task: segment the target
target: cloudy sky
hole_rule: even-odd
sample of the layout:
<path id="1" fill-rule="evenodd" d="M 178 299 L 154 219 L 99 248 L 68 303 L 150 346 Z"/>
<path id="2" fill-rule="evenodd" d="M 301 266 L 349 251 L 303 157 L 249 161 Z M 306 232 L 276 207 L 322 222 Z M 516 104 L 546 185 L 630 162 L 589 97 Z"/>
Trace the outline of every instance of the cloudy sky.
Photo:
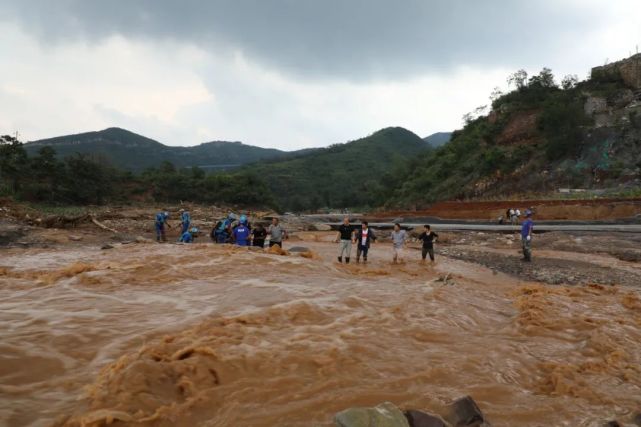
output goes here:
<path id="1" fill-rule="evenodd" d="M 172 145 L 192 145 L 209 140 L 233 140 L 266 147 L 293 149 L 326 145 L 362 137 L 386 126 L 403 126 L 422 136 L 460 127 L 462 115 L 485 103 L 494 86 L 507 88 L 506 76 L 520 67 L 534 73 L 547 65 L 559 78 L 568 73 L 586 77 L 590 67 L 626 57 L 641 45 L 641 1 L 635 0 L 153 0 L 0 0 L 0 134 L 19 131 L 23 141 L 119 126 Z"/>

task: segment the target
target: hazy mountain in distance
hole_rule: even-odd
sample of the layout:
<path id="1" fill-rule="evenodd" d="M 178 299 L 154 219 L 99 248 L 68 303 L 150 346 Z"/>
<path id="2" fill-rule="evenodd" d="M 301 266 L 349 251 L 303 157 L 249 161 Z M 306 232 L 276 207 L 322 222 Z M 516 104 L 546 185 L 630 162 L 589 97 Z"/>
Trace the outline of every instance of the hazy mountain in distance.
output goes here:
<path id="1" fill-rule="evenodd" d="M 422 139 L 429 144 L 433 148 L 437 148 L 450 141 L 453 132 L 437 132 L 426 137 Z"/>

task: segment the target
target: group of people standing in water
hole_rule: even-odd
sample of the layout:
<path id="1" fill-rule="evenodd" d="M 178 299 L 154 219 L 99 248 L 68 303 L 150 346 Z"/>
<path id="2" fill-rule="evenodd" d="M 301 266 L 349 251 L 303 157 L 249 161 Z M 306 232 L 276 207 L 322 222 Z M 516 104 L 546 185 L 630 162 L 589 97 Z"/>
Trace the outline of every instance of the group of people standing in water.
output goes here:
<path id="1" fill-rule="evenodd" d="M 241 215 L 238 218 L 235 214 L 231 213 L 224 218 L 218 221 L 212 229 L 210 233 L 211 239 L 216 243 L 231 243 L 241 246 L 251 246 L 264 247 L 269 235 L 269 247 L 276 245 L 282 247 L 282 241 L 287 238 L 287 233 L 280 224 L 278 218 L 274 217 L 271 223 L 267 229 L 260 223 L 253 229 L 246 215 Z M 185 243 L 192 243 L 196 237 L 200 236 L 200 230 L 196 227 L 192 227 L 190 213 L 184 209 L 180 209 L 179 215 L 181 230 L 179 234 L 178 242 Z M 158 212 L 155 217 L 155 222 L 156 240 L 159 242 L 166 242 L 166 228 L 172 228 L 168 221 L 170 216 L 168 212 Z"/>
<path id="2" fill-rule="evenodd" d="M 351 225 L 348 217 L 345 217 L 342 224 L 339 227 L 337 236 L 334 242 L 339 244 L 339 250 L 337 258 L 339 263 L 350 263 L 352 248 L 352 244 L 356 244 L 356 263 L 360 263 L 362 257 L 364 263 L 367 263 L 368 255 L 371 244 L 377 240 L 375 233 L 369 226 L 368 221 L 362 221 L 360 228 Z M 405 249 L 408 240 L 406 230 L 402 230 L 400 223 L 395 223 L 391 236 L 393 253 L 392 262 L 397 263 L 403 261 Z M 422 243 L 422 261 L 426 260 L 428 254 L 432 263 L 435 260 L 434 253 L 434 244 L 438 238 L 438 234 L 432 231 L 430 225 L 425 225 L 423 231 L 418 238 Z"/>
<path id="3" fill-rule="evenodd" d="M 260 223 L 253 229 L 246 215 L 242 215 L 238 218 L 231 212 L 228 216 L 217 222 L 210 232 L 211 239 L 217 243 L 231 243 L 241 246 L 249 246 L 264 247 L 269 235 L 269 247 L 276 245 L 282 247 L 283 240 L 287 238 L 287 233 L 281 225 L 277 217 L 272 218 L 272 222 L 267 229 Z M 339 227 L 335 242 L 339 244 L 339 249 L 337 259 L 339 263 L 350 263 L 352 250 L 352 245 L 356 245 L 356 263 L 367 263 L 370 247 L 377 239 L 375 232 L 370 228 L 368 222 L 363 220 L 359 228 L 350 224 L 349 218 L 345 217 Z M 397 263 L 403 261 L 405 249 L 408 239 L 406 231 L 402 229 L 400 223 L 395 223 L 391 233 L 392 247 L 392 262 Z M 429 254 L 430 261 L 435 262 L 434 244 L 438 239 L 438 234 L 431 230 L 431 225 L 424 225 L 423 232 L 417 237 L 422 243 L 421 257 L 424 262 Z M 529 208 L 525 213 L 526 219 L 521 226 L 521 234 L 523 257 L 523 261 L 531 261 L 531 243 L 533 227 L 532 212 Z M 190 213 L 184 209 L 180 209 L 180 236 L 178 241 L 184 243 L 192 243 L 201 231 L 196 227 L 192 227 Z M 158 212 L 155 217 L 155 227 L 157 242 L 166 242 L 166 228 L 170 228 L 168 212 Z"/>

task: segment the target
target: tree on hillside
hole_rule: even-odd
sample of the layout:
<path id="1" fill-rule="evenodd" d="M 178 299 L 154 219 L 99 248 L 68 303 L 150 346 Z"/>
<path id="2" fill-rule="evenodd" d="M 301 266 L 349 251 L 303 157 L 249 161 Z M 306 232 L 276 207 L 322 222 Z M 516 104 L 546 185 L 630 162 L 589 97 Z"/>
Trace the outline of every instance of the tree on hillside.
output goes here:
<path id="1" fill-rule="evenodd" d="M 10 194 L 14 194 L 19 191 L 23 179 L 28 175 L 27 172 L 28 157 L 22 143 L 16 138 L 8 135 L 0 136 L 0 177 L 3 182 L 3 190 Z"/>
<path id="2" fill-rule="evenodd" d="M 475 120 L 484 115 L 487 113 L 488 106 L 487 105 L 483 105 L 478 107 L 472 112 L 467 113 L 463 115 L 462 119 L 465 125 L 469 125 L 471 123 Z"/>
<path id="3" fill-rule="evenodd" d="M 530 87 L 534 87 L 538 86 L 542 88 L 553 88 L 557 87 L 557 86 L 554 80 L 554 76 L 551 69 L 544 67 L 538 75 L 533 76 L 529 79 L 528 86 Z"/>
<path id="4" fill-rule="evenodd" d="M 195 166 L 191 168 L 191 174 L 193 179 L 198 180 L 202 179 L 204 178 L 206 174 L 205 171 L 197 166 Z"/>
<path id="5" fill-rule="evenodd" d="M 66 174 L 66 181 L 65 186 L 67 193 L 67 199 L 76 203 L 85 204 L 102 204 L 113 192 L 116 176 L 116 172 L 102 162 L 92 159 L 88 156 L 80 154 L 65 158 Z"/>
<path id="6" fill-rule="evenodd" d="M 499 87 L 495 87 L 491 93 L 489 98 L 492 103 L 504 95 L 504 94 Z"/>
<path id="7" fill-rule="evenodd" d="M 567 75 L 562 79 L 561 83 L 561 87 L 565 90 L 571 89 L 575 87 L 578 83 L 578 76 L 574 74 L 575 75 Z"/>
<path id="8" fill-rule="evenodd" d="M 39 151 L 37 156 L 30 158 L 30 162 L 31 175 L 34 179 L 30 186 L 29 198 L 37 200 L 45 200 L 52 203 L 56 200 L 61 182 L 64 176 L 64 164 L 57 160 L 55 150 L 49 146 L 44 146 Z"/>
<path id="9" fill-rule="evenodd" d="M 521 69 L 512 74 L 507 77 L 507 82 L 510 87 L 512 84 L 519 90 L 527 86 L 528 79 L 528 74 L 525 70 Z"/>

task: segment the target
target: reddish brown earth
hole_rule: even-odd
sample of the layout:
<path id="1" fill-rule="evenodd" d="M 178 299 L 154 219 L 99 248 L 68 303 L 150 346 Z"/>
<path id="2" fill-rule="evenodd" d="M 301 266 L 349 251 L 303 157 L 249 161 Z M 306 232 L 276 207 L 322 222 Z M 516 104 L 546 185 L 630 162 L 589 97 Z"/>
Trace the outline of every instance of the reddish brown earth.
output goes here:
<path id="1" fill-rule="evenodd" d="M 537 130 L 537 121 L 539 116 L 539 112 L 535 110 L 533 111 L 527 111 L 516 113 L 510 120 L 508 124 L 498 137 L 497 140 L 498 144 L 504 145 L 523 144 L 535 144 L 541 141 Z"/>
<path id="2" fill-rule="evenodd" d="M 527 208 L 534 209 L 538 220 L 609 220 L 633 217 L 641 213 L 641 199 L 603 199 L 581 200 L 524 200 L 502 201 L 454 201 L 440 202 L 433 205 L 428 209 L 411 211 L 405 210 L 385 211 L 372 214 L 371 219 L 377 219 L 403 217 L 437 217 L 445 219 L 464 219 L 495 220 L 501 215 L 505 215 L 506 209 L 517 208 L 523 211 Z"/>

